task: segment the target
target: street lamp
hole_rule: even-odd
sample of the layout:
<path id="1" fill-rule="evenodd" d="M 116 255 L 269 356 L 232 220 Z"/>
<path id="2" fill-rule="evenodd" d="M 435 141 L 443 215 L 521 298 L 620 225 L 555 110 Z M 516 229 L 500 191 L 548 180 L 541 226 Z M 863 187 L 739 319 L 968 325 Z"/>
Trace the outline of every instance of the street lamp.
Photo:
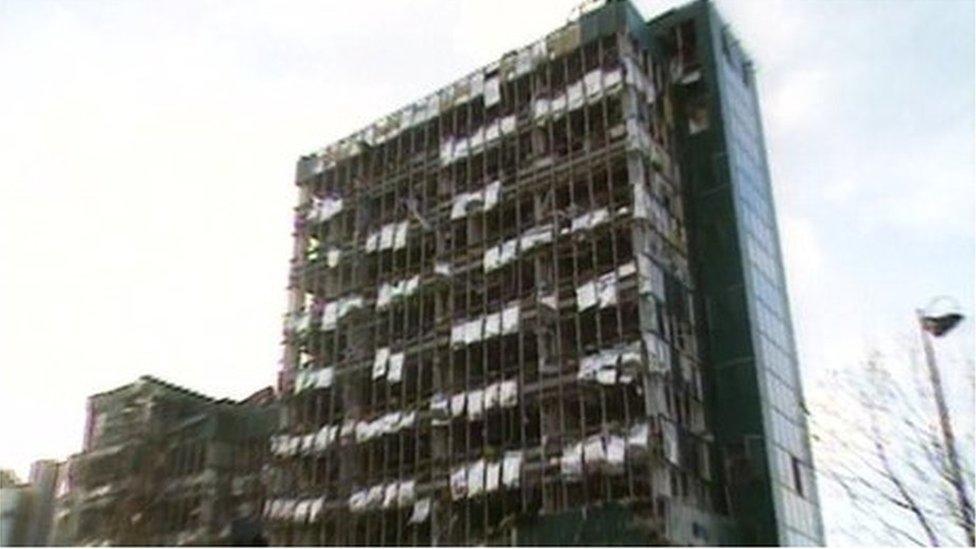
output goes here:
<path id="1" fill-rule="evenodd" d="M 941 337 L 952 329 L 964 318 L 962 314 L 958 312 L 959 307 L 957 302 L 949 296 L 941 296 L 933 298 L 925 308 L 917 311 L 923 331 L 931 334 L 936 337 Z M 942 308 L 938 306 L 945 304 Z"/>
<path id="2" fill-rule="evenodd" d="M 974 529 L 973 506 L 967 494 L 959 462 L 952 425 L 942 386 L 940 373 L 937 366 L 931 337 L 942 337 L 956 326 L 964 317 L 958 310 L 958 305 L 953 299 L 946 296 L 941 296 L 933 299 L 926 308 L 916 310 L 930 380 L 939 416 L 942 436 L 947 455 L 950 481 L 955 489 L 962 516 L 962 526 L 966 531 L 969 546 L 976 546 L 976 535 Z M 937 304 L 948 303 L 948 308 L 941 312 L 936 311 Z"/>

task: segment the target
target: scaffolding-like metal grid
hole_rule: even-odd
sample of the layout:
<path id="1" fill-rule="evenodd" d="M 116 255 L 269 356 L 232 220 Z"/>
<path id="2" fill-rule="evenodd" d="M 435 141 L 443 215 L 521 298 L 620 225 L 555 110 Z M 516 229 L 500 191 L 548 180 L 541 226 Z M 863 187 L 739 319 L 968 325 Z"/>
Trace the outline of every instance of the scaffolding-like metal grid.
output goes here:
<path id="1" fill-rule="evenodd" d="M 264 511 L 272 544 L 403 545 L 517 543 L 516 528 L 525 519 L 617 500 L 639 516 L 651 539 L 666 540 L 672 501 L 709 511 L 718 503 L 705 416 L 682 200 L 671 143 L 675 121 L 669 91 L 681 68 L 657 62 L 643 39 L 610 15 L 613 25 L 598 32 L 574 22 L 381 121 L 299 162 L 294 251 L 280 386 L 283 400 L 281 428 L 271 441 L 273 478 Z"/>

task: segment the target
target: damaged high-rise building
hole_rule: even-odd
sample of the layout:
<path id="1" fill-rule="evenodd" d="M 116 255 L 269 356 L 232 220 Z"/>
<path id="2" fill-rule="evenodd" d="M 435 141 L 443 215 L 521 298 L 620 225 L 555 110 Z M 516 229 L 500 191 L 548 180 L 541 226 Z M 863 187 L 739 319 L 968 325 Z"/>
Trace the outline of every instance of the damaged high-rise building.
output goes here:
<path id="1" fill-rule="evenodd" d="M 563 27 L 300 161 L 284 358 L 279 380 L 282 402 L 279 429 L 270 441 L 272 464 L 264 516 L 271 543 L 360 545 L 579 544 L 819 544 L 822 532 L 752 66 L 711 5 L 701 0 L 647 21 L 628 2 L 612 0 L 589 9 Z"/>

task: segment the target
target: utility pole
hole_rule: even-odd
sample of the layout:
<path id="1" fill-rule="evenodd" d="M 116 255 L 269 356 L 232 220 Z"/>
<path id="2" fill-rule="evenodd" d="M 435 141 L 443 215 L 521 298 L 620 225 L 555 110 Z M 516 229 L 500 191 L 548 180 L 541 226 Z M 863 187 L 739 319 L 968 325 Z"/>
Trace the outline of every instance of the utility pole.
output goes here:
<path id="1" fill-rule="evenodd" d="M 916 311 L 923 342 L 923 347 L 930 380 L 939 416 L 942 437 L 947 456 L 950 481 L 956 493 L 961 515 L 961 526 L 965 530 L 969 546 L 976 546 L 976 535 L 974 529 L 973 507 L 966 490 L 957 452 L 955 437 L 946 401 L 931 339 L 932 336 L 940 337 L 951 329 L 962 317 L 957 314 L 944 315 L 939 317 L 926 316 L 922 309 Z"/>

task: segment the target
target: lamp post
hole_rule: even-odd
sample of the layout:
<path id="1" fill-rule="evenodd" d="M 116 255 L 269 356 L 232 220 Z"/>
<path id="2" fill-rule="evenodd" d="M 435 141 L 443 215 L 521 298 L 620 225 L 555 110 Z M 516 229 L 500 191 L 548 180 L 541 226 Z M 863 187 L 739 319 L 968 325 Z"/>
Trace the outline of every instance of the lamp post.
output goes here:
<path id="1" fill-rule="evenodd" d="M 969 546 L 976 546 L 976 538 L 974 532 L 973 506 L 967 494 L 957 452 L 955 438 L 938 368 L 932 343 L 932 337 L 941 337 L 953 329 L 964 317 L 955 310 L 940 314 L 929 312 L 937 302 L 951 299 L 943 296 L 933 299 L 925 309 L 917 309 L 916 313 L 923 342 L 923 348 L 931 384 L 939 416 L 942 437 L 947 457 L 950 481 L 955 490 L 962 517 L 961 525 L 965 530 Z"/>

